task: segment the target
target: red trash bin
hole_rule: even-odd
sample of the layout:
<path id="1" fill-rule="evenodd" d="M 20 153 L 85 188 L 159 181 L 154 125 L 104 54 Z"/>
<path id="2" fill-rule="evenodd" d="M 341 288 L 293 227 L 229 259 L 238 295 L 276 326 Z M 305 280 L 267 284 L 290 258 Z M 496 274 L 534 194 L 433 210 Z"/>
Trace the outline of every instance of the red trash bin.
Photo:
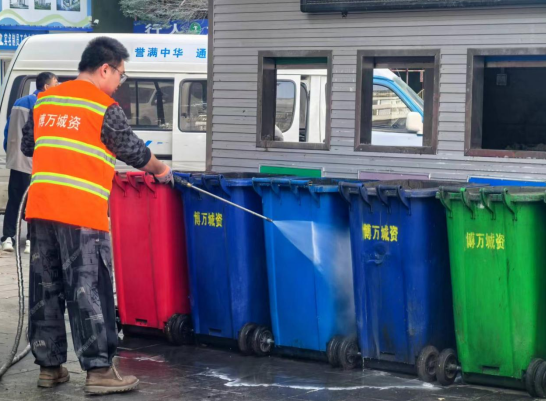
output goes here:
<path id="1" fill-rule="evenodd" d="M 155 183 L 153 176 L 139 172 L 116 173 L 110 199 L 110 211 L 113 251 L 119 316 L 125 333 L 136 332 L 135 327 L 162 330 L 172 343 L 183 344 L 191 341 L 193 331 L 191 326 L 189 290 L 183 206 L 181 198 L 177 191 L 166 185 Z"/>

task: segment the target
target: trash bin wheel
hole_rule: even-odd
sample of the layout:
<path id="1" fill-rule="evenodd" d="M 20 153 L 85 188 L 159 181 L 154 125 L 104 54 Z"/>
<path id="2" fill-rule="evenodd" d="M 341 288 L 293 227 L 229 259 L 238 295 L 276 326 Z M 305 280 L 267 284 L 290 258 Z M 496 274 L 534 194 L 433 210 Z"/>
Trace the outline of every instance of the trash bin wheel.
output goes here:
<path id="1" fill-rule="evenodd" d="M 116 314 L 116 329 L 117 327 L 118 334 L 122 332 L 123 328 L 118 308 L 116 306 L 115 310 Z"/>
<path id="2" fill-rule="evenodd" d="M 254 331 L 251 337 L 252 338 L 251 343 L 253 352 L 258 356 L 266 356 L 270 353 L 274 343 L 273 339 L 273 335 L 270 329 L 264 326 L 258 326 Z"/>
<path id="3" fill-rule="evenodd" d="M 539 358 L 534 358 L 530 363 L 526 371 L 525 377 L 525 381 L 526 389 L 533 398 L 538 396 L 535 389 L 535 378 L 537 371 L 539 367 L 544 361 Z"/>
<path id="4" fill-rule="evenodd" d="M 164 333 L 167 339 L 170 343 L 175 344 L 175 342 L 173 336 L 173 327 L 179 315 L 180 314 L 174 314 L 167 322 L 164 328 Z"/>
<path id="5" fill-rule="evenodd" d="M 536 371 L 534 381 L 536 395 L 541 398 L 546 398 L 545 378 L 546 376 L 546 361 L 541 363 Z"/>
<path id="6" fill-rule="evenodd" d="M 327 349 L 327 355 L 328 363 L 333 367 L 339 367 L 340 365 L 339 354 L 339 347 L 342 341 L 343 341 L 343 337 L 341 336 L 335 336 L 328 342 Z"/>
<path id="7" fill-rule="evenodd" d="M 350 337 L 345 337 L 341 342 L 339 346 L 338 355 L 338 359 L 341 366 L 344 370 L 349 370 L 353 369 L 357 367 L 359 363 L 361 354 L 360 354 L 356 336 L 352 336 Z"/>
<path id="8" fill-rule="evenodd" d="M 190 315 L 180 314 L 175 314 L 170 318 L 165 327 L 164 331 L 168 340 L 173 344 L 178 345 L 185 345 L 193 343 L 193 329 Z"/>
<path id="9" fill-rule="evenodd" d="M 432 346 L 426 346 L 420 353 L 417 359 L 416 365 L 418 378 L 422 381 L 430 383 L 435 381 L 436 377 L 436 368 L 439 352 L 436 347 Z"/>
<path id="10" fill-rule="evenodd" d="M 238 338 L 238 345 L 240 352 L 244 355 L 248 356 L 253 354 L 252 344 L 251 343 L 252 335 L 254 331 L 257 327 L 257 325 L 253 323 L 246 323 L 242 328 L 239 333 Z"/>
<path id="11" fill-rule="evenodd" d="M 438 382 L 443 386 L 448 386 L 454 383 L 458 370 L 458 364 L 456 352 L 452 349 L 445 349 L 439 354 L 435 371 Z"/>

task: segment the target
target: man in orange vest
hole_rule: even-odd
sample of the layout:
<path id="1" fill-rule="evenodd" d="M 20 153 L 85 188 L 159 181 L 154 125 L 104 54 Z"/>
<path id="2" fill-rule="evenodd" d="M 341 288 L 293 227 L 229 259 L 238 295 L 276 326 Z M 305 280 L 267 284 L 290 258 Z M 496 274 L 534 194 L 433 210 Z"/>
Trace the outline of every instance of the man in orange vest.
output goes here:
<path id="1" fill-rule="evenodd" d="M 101 36 L 91 41 L 83 53 L 77 78 L 40 94 L 29 121 L 23 130 L 21 149 L 26 156 L 33 157 L 33 170 L 25 217 L 31 221 L 31 250 L 29 300 L 29 339 L 36 364 L 40 366 L 39 387 L 51 387 L 69 380 L 68 370 L 61 365 L 67 361 L 67 343 L 64 319 L 65 304 L 68 310 L 75 351 L 83 370 L 87 371 L 85 391 L 92 394 L 103 394 L 129 391 L 136 388 L 139 382 L 135 376 L 121 377 L 112 363 L 117 344 L 108 217 L 108 199 L 112 184 L 116 159 L 154 175 L 160 183 L 172 183 L 172 170 L 156 158 L 139 138 L 133 133 L 121 108 L 110 96 L 126 81 L 125 62 L 130 56 L 124 46 L 118 40 Z"/>

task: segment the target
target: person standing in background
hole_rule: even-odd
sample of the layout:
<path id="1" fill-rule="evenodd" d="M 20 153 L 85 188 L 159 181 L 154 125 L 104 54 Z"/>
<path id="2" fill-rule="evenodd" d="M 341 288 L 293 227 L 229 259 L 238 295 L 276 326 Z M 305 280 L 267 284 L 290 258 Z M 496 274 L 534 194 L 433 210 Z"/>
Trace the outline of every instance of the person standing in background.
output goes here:
<path id="1" fill-rule="evenodd" d="M 18 99 L 13 106 L 4 131 L 4 149 L 6 153 L 6 168 L 11 170 L 8 185 L 8 201 L 4 217 L 3 232 L 1 240 L 2 251 L 13 252 L 14 250 L 13 245 L 15 241 L 17 218 L 19 206 L 25 192 L 30 185 L 32 168 L 32 158 L 26 157 L 21 151 L 22 130 L 28 120 L 30 111 L 34 108 L 38 94 L 50 88 L 58 85 L 58 78 L 52 72 L 41 72 L 36 79 L 36 92 Z M 24 253 L 30 254 L 30 242 L 28 233 Z"/>

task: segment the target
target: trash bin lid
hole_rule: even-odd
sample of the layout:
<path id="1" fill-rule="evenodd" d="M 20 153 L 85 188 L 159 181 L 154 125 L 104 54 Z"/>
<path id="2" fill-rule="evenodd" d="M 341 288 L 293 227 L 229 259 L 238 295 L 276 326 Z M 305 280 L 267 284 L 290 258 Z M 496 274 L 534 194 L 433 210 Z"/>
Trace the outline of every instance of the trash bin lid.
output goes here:
<path id="1" fill-rule="evenodd" d="M 274 188 L 284 187 L 292 189 L 299 188 L 305 188 L 314 193 L 333 193 L 338 192 L 338 188 L 341 181 L 353 183 L 360 183 L 368 181 L 352 180 L 345 178 L 303 178 L 299 177 L 297 178 L 287 177 L 275 177 L 271 178 L 253 178 L 253 184 L 258 193 L 262 187 L 276 187 Z"/>
<path id="2" fill-rule="evenodd" d="M 243 172 L 230 172 L 226 173 L 208 172 L 187 172 L 175 171 L 174 174 L 184 179 L 194 185 L 213 186 L 221 186 L 226 185 L 232 187 L 239 187 L 252 186 L 252 179 L 256 177 L 277 177 L 276 175 L 270 174 Z"/>
<path id="3" fill-rule="evenodd" d="M 544 187 L 505 187 L 501 186 L 497 187 L 460 187 L 453 186 L 449 187 L 442 187 L 439 191 L 439 198 L 446 197 L 451 200 L 463 200 L 463 196 L 468 200 L 476 202 L 483 202 L 484 197 L 487 197 L 488 201 L 497 202 L 504 202 L 503 198 L 510 197 L 510 202 L 544 202 L 546 194 Z"/>

